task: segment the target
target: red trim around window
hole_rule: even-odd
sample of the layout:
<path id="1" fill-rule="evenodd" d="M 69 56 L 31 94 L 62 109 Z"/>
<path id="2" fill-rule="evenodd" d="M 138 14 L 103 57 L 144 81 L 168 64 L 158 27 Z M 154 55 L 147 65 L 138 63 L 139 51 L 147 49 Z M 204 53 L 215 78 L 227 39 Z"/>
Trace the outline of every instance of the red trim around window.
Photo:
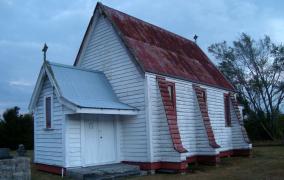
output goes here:
<path id="1" fill-rule="evenodd" d="M 172 103 L 174 110 L 175 112 L 176 110 L 176 99 L 175 84 L 172 82 L 167 82 L 168 90 L 170 95 L 170 99 Z"/>
<path id="2" fill-rule="evenodd" d="M 166 81 L 165 77 L 157 76 L 158 85 L 160 90 L 161 97 L 163 104 L 167 120 L 169 129 L 169 133 L 170 133 L 173 145 L 175 150 L 180 153 L 184 153 L 187 152 L 182 143 L 178 126 L 177 121 L 176 101 L 175 84 L 172 82 Z M 172 99 L 170 96 L 169 87 L 171 87 L 172 91 Z"/>
<path id="3" fill-rule="evenodd" d="M 215 137 L 211 124 L 209 116 L 208 109 L 207 100 L 206 89 L 202 88 L 201 87 L 197 85 L 193 85 L 193 90 L 194 88 L 197 99 L 197 102 L 199 106 L 200 110 L 200 111 L 204 125 L 206 131 L 210 146 L 214 148 L 218 148 L 220 147 L 217 143 L 215 139 Z"/>

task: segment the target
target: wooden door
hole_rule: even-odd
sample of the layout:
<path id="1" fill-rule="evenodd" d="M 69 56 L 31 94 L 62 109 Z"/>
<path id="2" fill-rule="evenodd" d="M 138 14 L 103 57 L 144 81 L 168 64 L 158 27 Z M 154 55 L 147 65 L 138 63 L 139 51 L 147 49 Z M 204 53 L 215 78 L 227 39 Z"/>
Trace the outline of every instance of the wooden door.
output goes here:
<path id="1" fill-rule="evenodd" d="M 95 120 L 92 119 L 88 120 L 84 120 L 85 139 L 84 148 L 84 152 L 85 166 L 104 164 L 112 163 L 116 161 L 116 144 L 114 120 L 109 116 L 101 116 Z"/>

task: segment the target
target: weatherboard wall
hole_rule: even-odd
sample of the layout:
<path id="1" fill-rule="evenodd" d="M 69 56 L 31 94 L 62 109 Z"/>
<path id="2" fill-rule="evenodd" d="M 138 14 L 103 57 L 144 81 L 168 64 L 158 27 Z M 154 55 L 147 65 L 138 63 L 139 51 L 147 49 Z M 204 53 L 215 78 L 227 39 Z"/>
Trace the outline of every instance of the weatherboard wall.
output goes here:
<path id="1" fill-rule="evenodd" d="M 136 108 L 139 109 L 138 115 L 134 116 L 119 116 L 120 128 L 120 145 L 121 159 L 127 161 L 148 161 L 147 156 L 148 158 L 147 142 L 147 138 L 145 108 L 145 82 L 144 75 L 141 74 L 137 66 L 134 62 L 112 26 L 108 20 L 102 16 L 97 15 L 94 25 L 87 42 L 86 41 L 86 46 L 80 56 L 80 59 L 77 65 L 84 68 L 103 71 L 120 101 Z"/>
<path id="2" fill-rule="evenodd" d="M 81 115 L 79 114 L 75 114 L 71 115 L 65 115 L 66 117 L 65 136 L 66 141 L 65 145 L 66 147 L 65 151 L 66 161 L 66 167 L 75 167 L 80 166 L 82 165 L 81 142 Z"/>
<path id="3" fill-rule="evenodd" d="M 64 136 L 63 131 L 64 127 L 64 123 L 63 106 L 59 102 L 55 94 L 52 86 L 48 78 L 46 77 L 43 83 L 39 97 L 37 101 L 36 107 L 34 111 L 34 162 L 39 163 L 51 165 L 64 166 Z M 47 96 L 53 96 L 52 103 L 52 121 L 50 129 L 46 129 L 45 115 L 44 104 L 44 98 Z"/>
<path id="4" fill-rule="evenodd" d="M 148 88 L 151 110 L 152 140 L 153 161 L 176 161 L 185 160 L 187 157 L 197 155 L 213 155 L 218 153 L 218 151 L 223 151 L 233 149 L 249 148 L 249 146 L 243 139 L 240 127 L 233 111 L 231 109 L 232 127 L 225 127 L 224 102 L 224 94 L 228 91 L 203 85 L 199 85 L 206 89 L 207 95 L 208 111 L 216 141 L 221 147 L 216 150 L 210 147 L 202 118 L 198 105 L 196 96 L 191 82 L 172 78 L 166 78 L 166 80 L 175 83 L 176 93 L 176 101 L 177 119 L 183 146 L 189 151 L 189 152 L 180 154 L 175 151 L 170 137 L 169 130 L 161 97 L 155 74 L 145 73 L 149 84 Z"/>

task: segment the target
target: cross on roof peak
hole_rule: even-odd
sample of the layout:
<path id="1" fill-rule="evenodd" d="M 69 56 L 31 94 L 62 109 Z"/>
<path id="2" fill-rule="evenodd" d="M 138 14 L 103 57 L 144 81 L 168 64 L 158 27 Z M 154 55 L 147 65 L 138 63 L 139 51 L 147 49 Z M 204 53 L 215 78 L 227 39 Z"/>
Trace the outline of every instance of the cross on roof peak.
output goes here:
<path id="1" fill-rule="evenodd" d="M 43 49 L 42 48 L 43 55 L 43 57 L 44 55 L 43 60 L 46 61 L 46 53 L 48 49 L 48 47 L 46 43 L 45 42 Z"/>

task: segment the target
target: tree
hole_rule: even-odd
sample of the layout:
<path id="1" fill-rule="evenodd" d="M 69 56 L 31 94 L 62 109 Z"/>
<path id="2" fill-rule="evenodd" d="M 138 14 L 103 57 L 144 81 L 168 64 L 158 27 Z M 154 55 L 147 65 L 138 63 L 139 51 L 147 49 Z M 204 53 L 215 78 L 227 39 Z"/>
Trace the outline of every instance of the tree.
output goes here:
<path id="1" fill-rule="evenodd" d="M 261 119 L 261 116 L 265 118 L 267 123 L 261 122 L 262 127 L 270 138 L 273 139 L 280 135 L 279 133 L 277 124 L 280 110 L 280 106 L 284 98 L 284 83 L 283 79 L 284 61 L 284 47 L 282 44 L 278 45 L 272 42 L 270 38 L 267 36 L 257 41 L 253 40 L 249 35 L 242 33 L 239 39 L 233 42 L 231 46 L 225 41 L 220 43 L 212 44 L 208 49 L 211 54 L 218 60 L 220 70 L 235 87 L 239 94 L 239 98 L 246 102 L 249 108 L 249 110 L 255 114 L 256 118 Z"/>
<path id="2" fill-rule="evenodd" d="M 0 147 L 7 147 L 13 149 L 17 149 L 18 145 L 20 144 L 24 144 L 27 149 L 32 149 L 33 147 L 33 120 L 31 115 L 29 114 L 25 114 L 23 115 L 19 114 L 20 107 L 15 107 L 13 108 L 7 109 L 3 114 L 3 119 L 0 123 Z"/>

